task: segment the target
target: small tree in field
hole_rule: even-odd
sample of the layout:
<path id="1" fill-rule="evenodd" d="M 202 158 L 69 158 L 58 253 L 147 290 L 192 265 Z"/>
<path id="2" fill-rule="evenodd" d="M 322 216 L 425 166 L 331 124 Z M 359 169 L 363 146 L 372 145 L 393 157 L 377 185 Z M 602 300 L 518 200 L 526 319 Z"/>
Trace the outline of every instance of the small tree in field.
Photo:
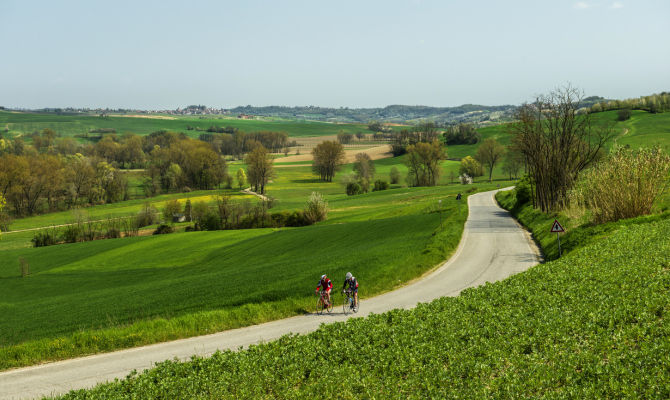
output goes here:
<path id="1" fill-rule="evenodd" d="M 483 170 L 481 164 L 476 160 L 470 156 L 466 156 L 466 157 L 462 159 L 459 169 L 459 174 L 461 175 L 465 174 L 470 177 L 483 176 Z"/>
<path id="2" fill-rule="evenodd" d="M 238 170 L 236 175 L 238 183 L 240 189 L 246 185 L 247 178 L 243 168 L 238 169 Z"/>
<path id="3" fill-rule="evenodd" d="M 400 174 L 397 168 L 395 166 L 391 168 L 390 173 L 390 183 L 393 184 L 398 184 L 400 180 Z"/>
<path id="4" fill-rule="evenodd" d="M 253 150 L 245 156 L 245 162 L 247 165 L 247 176 L 250 184 L 254 187 L 254 191 L 261 194 L 265 194 L 265 186 L 274 173 L 273 168 L 273 161 L 267 149 L 260 144 L 257 144 Z"/>
<path id="5" fill-rule="evenodd" d="M 192 220 L 192 205 L 190 199 L 187 199 L 184 206 L 184 214 L 187 222 L 191 222 Z"/>
<path id="6" fill-rule="evenodd" d="M 19 257 L 19 261 L 21 273 L 21 276 L 25 278 L 26 276 L 30 274 L 30 270 L 28 262 L 22 257 Z"/>
<path id="7" fill-rule="evenodd" d="M 495 166 L 502 158 L 505 152 L 504 146 L 499 143 L 493 138 L 488 138 L 482 142 L 476 153 L 475 158 L 483 165 L 487 167 L 489 174 L 489 182 L 493 181 L 492 180 L 492 173 Z"/>
<path id="8" fill-rule="evenodd" d="M 331 182 L 336 172 L 341 169 L 345 159 L 344 149 L 341 143 L 334 141 L 324 141 L 315 147 L 312 152 L 313 158 L 313 164 L 312 168 L 315 173 L 319 174 L 321 179 L 325 181 Z"/>
<path id="9" fill-rule="evenodd" d="M 165 223 L 171 223 L 175 214 L 181 213 L 181 205 L 177 199 L 172 199 L 174 200 L 167 201 L 163 210 L 163 215 Z"/>
<path id="10" fill-rule="evenodd" d="M 311 224 L 321 221 L 325 220 L 327 218 L 328 210 L 328 204 L 321 193 L 316 192 L 312 192 L 312 193 L 306 205 L 304 212 L 305 217 L 309 222 Z"/>

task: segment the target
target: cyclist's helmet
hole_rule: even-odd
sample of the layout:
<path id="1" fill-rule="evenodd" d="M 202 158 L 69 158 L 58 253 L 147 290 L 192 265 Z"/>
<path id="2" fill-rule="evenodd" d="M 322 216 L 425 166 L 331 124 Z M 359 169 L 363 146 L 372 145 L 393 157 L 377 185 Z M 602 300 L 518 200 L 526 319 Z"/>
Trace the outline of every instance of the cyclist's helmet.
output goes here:
<path id="1" fill-rule="evenodd" d="M 350 273 L 349 271 L 346 275 L 346 280 L 350 280 L 352 277 L 351 271 Z"/>
<path id="2" fill-rule="evenodd" d="M 326 279 L 327 275 L 326 277 L 326 274 L 325 274 L 321 276 L 321 280 L 322 280 Z"/>

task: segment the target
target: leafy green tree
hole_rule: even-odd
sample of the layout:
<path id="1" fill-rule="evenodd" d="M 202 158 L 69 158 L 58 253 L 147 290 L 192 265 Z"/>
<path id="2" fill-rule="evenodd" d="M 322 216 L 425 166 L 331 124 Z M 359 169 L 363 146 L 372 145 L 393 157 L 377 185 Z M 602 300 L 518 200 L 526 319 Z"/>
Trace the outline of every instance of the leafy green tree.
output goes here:
<path id="1" fill-rule="evenodd" d="M 400 179 L 400 174 L 397 168 L 395 166 L 391 168 L 390 173 L 390 182 L 391 184 L 395 184 L 399 183 Z"/>
<path id="2" fill-rule="evenodd" d="M 178 199 L 174 199 L 166 202 L 163 211 L 164 222 L 169 224 L 173 222 L 173 217 L 177 214 L 181 213 L 182 209 Z"/>
<path id="3" fill-rule="evenodd" d="M 477 150 L 475 157 L 481 164 L 487 167 L 489 174 L 489 182 L 492 182 L 492 173 L 495 166 L 502 158 L 505 152 L 505 147 L 499 143 L 493 138 L 489 138 L 484 140 Z"/>
<path id="4" fill-rule="evenodd" d="M 273 160 L 265 147 L 258 143 L 255 148 L 245 157 L 245 162 L 247 165 L 247 175 L 249 183 L 253 186 L 255 192 L 262 194 L 265 194 L 265 186 L 274 173 L 273 166 Z"/>
<path id="5" fill-rule="evenodd" d="M 355 161 L 353 165 L 353 169 L 355 173 L 356 177 L 360 184 L 363 189 L 367 192 L 372 181 L 374 177 L 375 171 L 375 167 L 374 163 L 370 157 L 367 153 L 358 153 L 355 157 Z"/>
<path id="6" fill-rule="evenodd" d="M 470 156 L 466 156 L 466 157 L 462 159 L 459 168 L 459 174 L 466 174 L 471 177 L 483 176 L 483 169 L 480 163 L 476 160 Z"/>
<path id="7" fill-rule="evenodd" d="M 441 161 L 445 160 L 447 156 L 446 151 L 438 140 L 435 140 L 431 143 L 420 142 L 407 147 L 407 156 L 405 163 L 408 168 L 408 174 L 407 178 L 409 186 L 435 186 L 439 180 L 440 168 L 439 168 Z"/>
<path id="8" fill-rule="evenodd" d="M 245 186 L 247 181 L 247 177 L 244 171 L 244 169 L 240 168 L 237 172 L 237 178 L 238 184 L 240 189 Z"/>
<path id="9" fill-rule="evenodd" d="M 319 174 L 321 179 L 325 181 L 331 182 L 336 172 L 339 171 L 344 163 L 345 157 L 344 149 L 341 143 L 334 141 L 324 141 L 318 145 L 312 150 L 313 162 L 312 168 L 315 173 Z"/>

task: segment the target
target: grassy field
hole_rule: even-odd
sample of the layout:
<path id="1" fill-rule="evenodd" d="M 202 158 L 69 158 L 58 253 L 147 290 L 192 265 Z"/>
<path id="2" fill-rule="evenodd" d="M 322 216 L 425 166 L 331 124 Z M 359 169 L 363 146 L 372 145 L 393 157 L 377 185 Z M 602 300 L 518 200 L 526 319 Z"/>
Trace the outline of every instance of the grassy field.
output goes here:
<path id="1" fill-rule="evenodd" d="M 458 185 L 429 188 L 401 188 L 348 197 L 338 183 L 316 183 L 306 168 L 290 168 L 270 185 L 270 193 L 279 199 L 279 208 L 302 208 L 311 190 L 326 192 L 331 208 L 330 217 L 325 223 L 303 228 L 295 228 L 183 233 L 153 237 L 138 237 L 34 248 L 15 248 L 2 251 L 0 267 L 0 292 L 4 293 L 0 307 L 0 369 L 218 331 L 302 313 L 313 305 L 312 286 L 325 271 L 337 279 L 351 269 L 364 284 L 361 294 L 365 297 L 390 289 L 427 271 L 446 258 L 458 243 L 467 212 L 466 202 L 456 202 L 453 197 L 464 188 Z M 21 279 L 17 259 L 22 256 L 30 263 L 31 275 Z M 437 201 L 443 198 L 443 228 L 438 228 Z M 476 184 L 479 190 L 493 188 L 498 184 Z"/>
<path id="2" fill-rule="evenodd" d="M 115 129 L 117 134 L 132 133 L 143 135 L 160 130 L 166 130 L 184 133 L 196 138 L 212 125 L 234 127 L 246 132 L 261 131 L 265 130 L 286 132 L 292 137 L 301 137 L 335 135 L 341 132 L 345 132 L 354 134 L 358 132 L 371 133 L 364 124 L 338 124 L 322 122 L 294 120 L 268 119 L 258 120 L 246 120 L 234 118 L 209 116 L 201 118 L 197 117 L 175 117 L 175 119 L 137 118 L 112 115 L 108 117 L 77 115 L 59 115 L 43 113 L 20 113 L 0 111 L 0 129 L 8 129 L 8 136 L 28 135 L 46 128 L 52 129 L 62 136 L 72 136 L 86 133 L 93 129 Z M 194 130 L 186 130 L 189 125 Z"/>
<path id="3" fill-rule="evenodd" d="M 670 219 L 642 224 L 624 222 L 604 236 L 576 248 L 559 260 L 539 265 L 503 281 L 466 290 L 457 298 L 442 298 L 411 310 L 395 310 L 379 315 L 324 326 L 309 335 L 291 336 L 236 352 L 228 351 L 186 362 L 167 361 L 141 374 L 133 374 L 121 381 L 71 393 L 63 397 L 67 399 L 182 398 L 268 398 L 289 399 L 312 397 L 316 392 L 327 398 L 469 398 L 629 398 L 666 399 L 670 397 L 670 324 L 667 319 L 670 314 L 670 244 L 667 233 L 670 228 Z"/>

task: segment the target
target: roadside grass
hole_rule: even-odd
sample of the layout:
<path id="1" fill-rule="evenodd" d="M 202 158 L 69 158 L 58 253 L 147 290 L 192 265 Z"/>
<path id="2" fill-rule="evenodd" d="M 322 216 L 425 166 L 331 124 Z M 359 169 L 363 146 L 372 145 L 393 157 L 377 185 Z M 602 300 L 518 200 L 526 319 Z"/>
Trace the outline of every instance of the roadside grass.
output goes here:
<path id="1" fill-rule="evenodd" d="M 502 281 L 465 290 L 456 298 L 445 297 L 409 310 L 398 310 L 323 326 L 309 335 L 288 335 L 278 340 L 253 346 L 246 350 L 219 352 L 208 358 L 195 357 L 189 362 L 166 361 L 142 373 L 133 373 L 123 380 L 69 393 L 63 399 L 188 398 L 306 398 L 318 393 L 327 398 L 630 398 L 665 399 L 670 398 L 670 340 L 670 298 L 667 291 L 670 286 L 670 219 L 644 223 L 623 223 L 608 234 L 576 247 L 559 260 L 540 265 Z"/>
<path id="2" fill-rule="evenodd" d="M 560 234 L 561 252 L 565 255 L 583 246 L 600 240 L 609 236 L 614 232 L 624 227 L 653 223 L 664 220 L 670 219 L 670 197 L 668 193 L 657 201 L 656 208 L 658 212 L 654 214 L 602 224 L 596 225 L 582 219 L 577 219 L 565 212 L 546 214 L 528 204 L 518 207 L 517 208 L 515 190 L 496 193 L 496 199 L 501 206 L 511 212 L 520 223 L 527 227 L 542 250 L 545 260 L 556 260 L 559 256 L 557 234 L 549 232 L 555 219 L 565 228 L 566 232 Z"/>
<path id="3" fill-rule="evenodd" d="M 362 284 L 361 296 L 366 297 L 392 289 L 428 271 L 448 257 L 459 241 L 467 214 L 466 202 L 453 199 L 462 187 L 454 185 L 428 188 L 402 188 L 349 197 L 331 197 L 331 220 L 310 227 L 183 233 L 150 237 L 137 237 L 3 251 L 0 267 L 0 292 L 4 293 L 0 307 L 0 368 L 4 369 L 208 333 L 267 321 L 310 311 L 314 304 L 313 289 L 321 273 L 328 273 L 338 283 L 347 271 L 354 271 Z M 17 260 L 21 256 L 30 263 L 31 275 L 21 279 Z M 437 201 L 444 198 L 440 229 Z M 477 184 L 479 191 L 494 188 L 495 184 Z"/>

